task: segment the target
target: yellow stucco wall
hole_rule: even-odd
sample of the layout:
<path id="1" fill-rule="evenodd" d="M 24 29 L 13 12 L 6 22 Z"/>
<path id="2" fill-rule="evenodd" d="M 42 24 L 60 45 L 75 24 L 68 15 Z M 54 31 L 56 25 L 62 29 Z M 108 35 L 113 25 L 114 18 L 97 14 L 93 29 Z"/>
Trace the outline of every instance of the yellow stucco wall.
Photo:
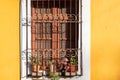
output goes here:
<path id="1" fill-rule="evenodd" d="M 120 61 L 119 63 L 120 57 L 120 0 L 91 0 L 91 80 L 120 80 Z M 0 80 L 19 80 L 20 74 L 20 66 L 19 68 L 20 63 L 19 56 L 20 56 L 19 51 L 19 0 L 0 0 Z"/>
<path id="2" fill-rule="evenodd" d="M 19 80 L 19 76 L 20 75 L 19 72 L 20 74 L 19 70 L 20 72 L 19 66 L 20 62 L 19 61 L 19 0 L 0 0 L 0 80 Z"/>
<path id="3" fill-rule="evenodd" d="M 120 0 L 91 0 L 91 80 L 120 80 Z"/>

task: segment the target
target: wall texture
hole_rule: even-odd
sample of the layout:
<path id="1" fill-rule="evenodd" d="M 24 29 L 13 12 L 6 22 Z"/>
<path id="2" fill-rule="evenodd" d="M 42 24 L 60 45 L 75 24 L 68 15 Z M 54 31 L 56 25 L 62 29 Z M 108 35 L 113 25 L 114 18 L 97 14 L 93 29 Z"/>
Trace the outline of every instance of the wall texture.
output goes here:
<path id="1" fill-rule="evenodd" d="M 0 80 L 19 80 L 20 71 L 19 66 L 20 62 L 19 57 L 20 56 L 19 53 L 19 0 L 0 0 Z"/>
<path id="2" fill-rule="evenodd" d="M 91 80 L 120 80 L 120 47 L 120 0 L 91 0 Z"/>

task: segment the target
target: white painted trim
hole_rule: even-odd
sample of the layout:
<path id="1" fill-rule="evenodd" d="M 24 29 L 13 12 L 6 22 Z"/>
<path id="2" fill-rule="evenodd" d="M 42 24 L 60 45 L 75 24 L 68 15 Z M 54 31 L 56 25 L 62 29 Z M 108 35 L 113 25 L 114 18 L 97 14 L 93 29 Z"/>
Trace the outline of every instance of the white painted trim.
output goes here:
<path id="1" fill-rule="evenodd" d="M 26 0 L 21 0 L 21 5 L 20 3 L 21 7 L 20 14 L 21 12 L 20 17 L 21 15 L 20 20 L 20 39 L 21 41 L 20 40 L 21 44 L 21 48 L 20 46 L 21 50 L 21 80 L 31 80 L 31 79 L 26 77 L 26 23 L 27 25 L 26 20 Z M 29 37 L 28 42 L 28 49 L 32 48 L 31 47 L 31 22 L 30 24 L 31 20 L 31 9 L 29 8 L 31 8 L 30 4 L 31 6 L 31 1 L 29 0 L 28 1 L 27 5 L 28 3 L 28 19 L 29 17 L 28 22 L 28 39 Z M 28 50 L 29 53 L 32 53 L 30 52 L 32 51 Z M 27 73 L 30 74 L 30 71 Z"/>
<path id="2" fill-rule="evenodd" d="M 26 63 L 26 56 L 24 50 L 25 52 L 26 46 L 26 34 L 25 36 L 26 32 L 26 27 L 24 26 L 27 26 L 23 23 L 26 23 L 26 19 L 25 21 L 26 15 L 26 3 L 25 5 L 26 1 L 27 0 L 21 0 L 21 12 L 20 17 L 21 15 L 20 20 L 21 20 L 20 23 L 21 27 L 20 25 L 20 36 L 21 42 L 20 40 L 21 44 L 21 79 L 25 77 L 26 77 L 26 65 L 25 67 Z"/>
<path id="3" fill-rule="evenodd" d="M 80 80 L 90 80 L 90 0 L 82 0 L 82 52 L 83 60 L 82 58 L 83 62 L 82 60 L 83 70 L 83 76 L 81 76 Z"/>

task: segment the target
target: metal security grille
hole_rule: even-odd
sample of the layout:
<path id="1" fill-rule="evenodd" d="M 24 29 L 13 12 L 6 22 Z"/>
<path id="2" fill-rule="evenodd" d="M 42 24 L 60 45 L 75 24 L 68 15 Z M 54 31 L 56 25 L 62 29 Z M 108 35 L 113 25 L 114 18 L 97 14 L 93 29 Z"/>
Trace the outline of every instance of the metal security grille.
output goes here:
<path id="1" fill-rule="evenodd" d="M 78 54 L 82 54 L 80 53 L 82 52 L 78 53 L 80 49 L 78 47 L 79 40 L 78 40 L 80 35 L 79 32 L 80 29 L 81 31 L 81 27 L 79 26 L 80 22 L 79 17 L 82 17 L 79 15 L 81 15 L 79 11 L 79 1 L 81 0 L 31 0 L 31 42 L 31 55 L 29 59 L 29 54 L 30 53 L 26 52 L 27 59 L 27 72 L 26 70 L 27 75 L 29 75 L 28 72 L 29 65 L 28 63 L 31 63 L 31 73 L 30 75 L 35 77 L 44 76 L 56 75 L 63 76 L 74 76 L 79 75 L 77 74 L 77 72 L 79 67 L 78 67 L 78 58 L 82 59 L 82 55 L 81 57 L 78 57 Z M 79 64 L 81 67 L 80 66 L 81 70 L 83 65 Z M 26 11 L 26 16 L 28 15 Z M 27 47 L 28 43 L 27 45 L 26 43 L 26 49 Z M 81 71 L 81 74 L 79 74 L 80 75 L 83 73 Z M 28 31 L 27 29 L 26 32 Z"/>

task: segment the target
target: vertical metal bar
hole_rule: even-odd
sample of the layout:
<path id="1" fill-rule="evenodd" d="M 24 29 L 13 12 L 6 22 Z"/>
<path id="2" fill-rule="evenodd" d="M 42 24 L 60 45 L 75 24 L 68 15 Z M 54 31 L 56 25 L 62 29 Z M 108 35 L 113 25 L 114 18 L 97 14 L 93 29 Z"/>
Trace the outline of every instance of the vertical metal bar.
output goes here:
<path id="1" fill-rule="evenodd" d="M 36 48 L 37 46 L 37 51 L 36 49 L 37 53 L 37 65 L 36 76 L 38 76 L 38 45 L 39 41 L 37 39 L 36 44 L 37 42 L 36 46 L 37 44 Z M 37 29 L 38 29 L 39 25 L 37 21 L 36 26 L 36 36 L 38 39 L 38 33 L 39 33 Z"/>
<path id="2" fill-rule="evenodd" d="M 48 0 L 48 11 L 47 14 L 50 14 L 50 11 L 49 11 L 50 8 L 49 8 L 50 7 L 49 0 Z M 50 35 L 50 31 L 47 30 L 47 38 L 50 38 L 50 36 L 48 36 L 48 35 Z M 49 47 L 47 47 L 47 56 L 49 55 Z M 49 28 L 48 29 L 50 29 L 50 23 L 47 23 L 47 26 L 46 27 L 48 26 Z M 50 44 L 49 44 L 49 40 L 45 43 L 48 44 L 48 46 L 50 46 Z M 49 60 L 46 61 L 49 63 Z M 49 58 L 49 57 L 46 57 Z M 47 29 L 47 28 L 46 28 Z"/>
<path id="3" fill-rule="evenodd" d="M 41 64 L 42 62 L 42 69 L 43 67 L 43 55 L 42 44 L 43 32 L 42 28 L 43 30 L 43 25 L 44 24 L 40 23 L 40 34 L 41 36 L 39 42 L 40 48 L 39 49 L 40 55 L 42 55 L 41 59 L 42 58 L 41 62 L 42 60 Z M 40 12 L 42 13 L 40 13 L 42 16 L 43 12 L 43 8 L 42 10 L 43 6 L 43 0 L 41 0 L 40 3 Z M 43 20 L 43 16 L 40 17 L 42 17 L 42 21 Z M 43 77 L 43 73 L 42 71 L 42 75 Z"/>
<path id="4" fill-rule="evenodd" d="M 48 10 L 50 6 L 49 4 L 49 0 L 48 1 Z"/>
<path id="5" fill-rule="evenodd" d="M 77 22 L 76 21 L 78 21 L 76 20 L 76 16 L 77 16 L 77 0 L 75 0 L 74 6 L 75 5 L 75 49 L 77 49 L 77 43 L 78 41 L 77 41 L 77 37 L 78 35 L 77 34 L 78 31 L 77 31 Z M 75 54 L 77 54 L 78 55 L 78 52 L 75 50 Z M 77 64 L 77 67 L 78 67 L 78 64 Z M 76 74 L 77 74 L 77 71 L 76 71 Z M 79 60 L 77 59 L 77 60 Z M 78 58 L 78 57 L 77 57 Z"/>
<path id="6" fill-rule="evenodd" d="M 45 50 L 44 52 L 45 46 L 45 24 L 44 19 L 43 17 L 42 26 L 42 32 L 43 38 L 42 36 L 42 40 L 41 44 L 43 41 L 43 45 L 41 45 L 42 49 L 43 61 L 43 67 L 44 71 L 43 72 L 43 77 L 45 74 L 44 75 L 45 71 Z M 42 12 L 44 16 L 46 13 L 46 11 L 44 10 L 46 10 L 44 6 L 44 0 L 42 0 L 42 4 L 43 12 Z M 43 47 L 42 48 L 42 46 L 43 46 Z"/>
<path id="7" fill-rule="evenodd" d="M 66 9 L 66 0 L 64 0 L 64 6 Z"/>
<path id="8" fill-rule="evenodd" d="M 71 48 L 71 19 L 70 21 L 70 50 Z M 72 8 L 71 0 L 70 1 L 70 18 L 72 15 L 71 10 L 72 12 L 71 8 L 72 10 L 71 6 Z"/>
<path id="9" fill-rule="evenodd" d="M 72 35 L 71 30 L 71 19 L 70 22 L 70 58 L 71 56 L 71 33 Z M 71 0 L 70 1 L 70 19 L 72 15 L 71 10 L 72 12 L 71 8 L 72 10 L 71 6 L 72 8 L 72 4 Z M 70 72 L 70 77 L 71 75 L 71 70 Z M 71 64 L 70 65 L 71 67 Z"/>
<path id="10" fill-rule="evenodd" d="M 59 10 L 60 8 L 60 2 L 62 1 L 59 0 Z"/>
<path id="11" fill-rule="evenodd" d="M 55 56 L 56 50 L 56 45 L 57 47 L 56 40 L 57 35 L 56 32 L 56 25 L 55 18 L 52 24 L 52 28 L 54 29 L 55 33 L 52 33 L 52 49 L 54 49 L 52 53 L 53 57 L 52 55 L 52 61 L 55 61 L 56 55 Z M 54 9 L 53 7 L 53 12 L 52 13 L 54 17 L 57 13 L 57 8 L 55 8 L 55 0 L 53 0 L 53 5 Z M 55 69 L 52 71 L 55 72 Z M 54 69 L 54 66 L 53 67 Z"/>
<path id="12" fill-rule="evenodd" d="M 42 0 L 42 8 L 44 8 L 44 0 Z"/>
<path id="13" fill-rule="evenodd" d="M 81 54 L 81 76 L 83 73 L 82 62 L 83 62 L 82 59 L 83 61 L 82 56 L 82 0 L 80 0 L 80 25 L 81 35 L 80 40 L 81 38 L 81 44 L 80 42 L 81 46 L 80 44 L 81 50 L 81 52 L 80 50 Z"/>
<path id="14" fill-rule="evenodd" d="M 36 45 L 36 47 L 37 51 L 36 49 L 37 53 L 37 64 L 36 67 L 37 65 L 36 76 L 38 76 L 38 39 L 36 42 L 37 47 Z M 36 27 L 35 25 L 36 29 L 35 32 L 36 30 L 36 38 L 38 38 L 38 30 L 37 30 L 39 25 L 38 22 L 37 22 L 36 23 Z M 38 21 L 38 13 L 39 15 L 38 10 L 38 0 L 37 1 L 37 21 Z"/>
<path id="15" fill-rule="evenodd" d="M 53 3 L 55 9 L 55 0 L 53 0 Z"/>
<path id="16" fill-rule="evenodd" d="M 77 35 L 78 37 L 78 30 L 77 32 L 78 28 L 77 30 L 78 25 L 77 27 L 78 22 L 77 24 L 77 19 L 75 18 L 76 19 L 75 24 L 75 47 L 77 50 L 78 39 Z M 78 7 L 77 3 L 78 5 L 77 0 L 75 0 L 75 4 L 73 5 L 76 5 L 75 8 L 75 17 L 77 17 L 78 13 L 77 7 Z"/>
<path id="17" fill-rule="evenodd" d="M 60 60 L 60 41 L 61 43 L 60 38 L 60 30 L 59 30 L 61 26 L 60 27 L 61 22 L 60 24 L 60 19 L 58 21 L 58 29 L 57 27 L 58 31 L 57 29 L 58 33 L 58 57 L 57 61 Z M 60 4 L 60 0 L 59 1 L 59 7 L 58 9 L 59 11 L 58 10 L 59 14 L 58 12 L 59 16 L 60 17 L 60 9 L 61 11 Z M 57 66 L 56 64 L 55 66 Z M 56 67 L 56 69 L 57 69 L 57 68 Z"/>
<path id="18" fill-rule="evenodd" d="M 28 76 L 28 0 L 26 0 L 26 76 Z"/>
<path id="19" fill-rule="evenodd" d="M 75 5 L 74 3 L 75 7 L 75 13 L 76 15 L 78 10 L 77 9 L 78 5 L 77 0 L 75 0 Z"/>
<path id="20" fill-rule="evenodd" d="M 47 39 L 46 34 L 47 36 L 46 31 L 46 24 L 48 23 L 44 23 L 44 27 L 45 31 L 44 30 L 45 38 L 44 44 L 45 46 L 44 45 L 45 51 L 44 49 L 45 57 L 45 65 L 46 67 L 46 63 L 47 61 L 46 57 L 47 51 L 46 53 L 47 47 L 46 46 L 47 40 L 46 42 Z M 45 71 L 46 71 L 46 70 L 45 69 Z"/>
<path id="21" fill-rule="evenodd" d="M 31 44 L 32 48 L 32 53 L 31 57 L 33 54 L 34 53 L 36 52 L 34 50 L 35 46 L 35 39 L 34 41 L 35 35 L 35 26 L 34 28 L 35 24 L 32 22 L 34 21 L 31 21 L 32 23 L 31 31 L 32 30 L 31 32 L 32 36 L 32 46 Z M 32 3 L 32 7 L 31 5 L 32 9 L 32 18 L 33 20 L 33 16 L 35 13 L 35 9 L 33 9 L 33 1 Z M 31 72 L 32 72 L 32 71 L 31 70 Z"/>

